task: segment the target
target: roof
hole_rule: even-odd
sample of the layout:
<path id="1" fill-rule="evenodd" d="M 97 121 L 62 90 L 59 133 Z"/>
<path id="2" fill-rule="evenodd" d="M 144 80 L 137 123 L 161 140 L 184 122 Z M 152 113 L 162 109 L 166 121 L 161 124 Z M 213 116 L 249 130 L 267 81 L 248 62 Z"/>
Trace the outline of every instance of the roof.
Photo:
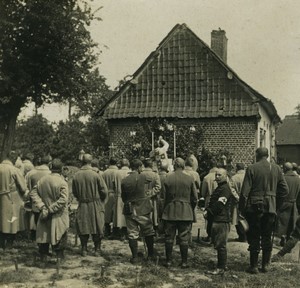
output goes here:
<path id="1" fill-rule="evenodd" d="M 184 24 L 177 24 L 150 55 L 133 75 L 132 79 L 126 82 L 100 109 L 98 114 L 103 114 L 104 118 L 109 119 L 132 118 L 149 118 L 154 117 L 169 118 L 199 118 L 259 116 L 259 102 L 270 117 L 276 122 L 281 121 L 272 102 L 260 94 L 240 79 L 236 73 L 226 64 L 195 34 Z"/>
<path id="2" fill-rule="evenodd" d="M 300 145 L 300 117 L 297 115 L 290 115 L 285 117 L 282 123 L 278 128 L 276 132 L 276 144 L 279 145 Z"/>

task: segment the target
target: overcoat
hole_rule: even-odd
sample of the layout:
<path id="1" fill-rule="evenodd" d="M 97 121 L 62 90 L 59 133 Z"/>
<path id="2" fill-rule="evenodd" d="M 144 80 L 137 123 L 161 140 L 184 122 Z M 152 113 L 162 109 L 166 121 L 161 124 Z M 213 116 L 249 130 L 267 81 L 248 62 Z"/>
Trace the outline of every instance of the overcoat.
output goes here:
<path id="1" fill-rule="evenodd" d="M 174 172 L 171 172 L 167 177 L 164 184 L 165 188 L 164 190 L 165 195 L 162 196 L 164 200 L 164 210 L 162 216 L 162 220 L 173 221 L 193 221 L 193 210 L 196 205 L 197 201 L 197 194 L 193 178 L 185 173 L 180 169 L 179 169 Z"/>
<path id="2" fill-rule="evenodd" d="M 0 165 L 0 232 L 5 233 L 9 233 L 14 234 L 20 231 L 24 230 L 24 212 L 23 208 L 24 204 L 22 197 L 26 191 L 26 185 L 25 180 L 21 173 L 19 169 L 13 166 L 12 162 L 8 160 L 4 160 Z"/>
<path id="3" fill-rule="evenodd" d="M 122 168 L 117 171 L 116 180 L 115 178 L 116 195 L 115 210 L 113 222 L 113 226 L 119 228 L 126 227 L 126 220 L 124 216 L 123 211 L 124 203 L 121 197 L 121 184 L 122 180 L 128 176 L 131 171 L 131 170 L 128 166 L 123 166 Z"/>
<path id="4" fill-rule="evenodd" d="M 72 184 L 72 190 L 75 197 L 78 201 L 78 207 L 76 215 L 76 224 L 79 235 L 92 234 L 103 234 L 104 222 L 105 200 L 107 196 L 107 188 L 105 183 L 101 175 L 94 171 L 90 165 L 84 165 L 79 171 L 75 173 Z"/>
<path id="5" fill-rule="evenodd" d="M 287 184 L 284 178 L 280 168 L 278 165 L 270 163 L 265 159 L 263 159 L 251 165 L 247 168 L 243 184 L 239 203 L 239 207 L 242 213 L 247 212 L 255 212 L 254 208 L 256 204 L 262 201 L 264 205 L 263 213 L 267 213 L 276 214 L 276 202 L 280 203 L 284 197 L 288 196 L 289 190 Z"/>
<path id="6" fill-rule="evenodd" d="M 239 198 L 241 191 L 241 190 L 245 175 L 245 170 L 238 170 L 236 174 L 231 177 L 231 181 L 232 185 L 236 192 Z M 232 223 L 233 225 L 237 225 L 238 223 L 239 211 L 238 206 L 238 199 L 236 199 L 237 201 L 232 201 Z"/>
<path id="7" fill-rule="evenodd" d="M 29 193 L 37 184 L 37 183 L 43 176 L 51 174 L 51 172 L 48 166 L 46 165 L 39 165 L 41 166 L 37 166 L 33 169 L 28 172 L 25 177 L 26 182 Z M 34 216 L 33 212 L 38 213 L 39 209 L 32 204 L 32 211 L 25 211 L 25 224 L 27 229 L 32 230 L 36 230 L 36 224 L 34 220 Z"/>
<path id="8" fill-rule="evenodd" d="M 157 204 L 158 195 L 161 189 L 161 184 L 160 179 L 158 173 L 154 172 L 151 168 L 144 168 L 144 170 L 140 173 L 146 175 L 148 179 L 152 179 L 151 180 L 147 185 L 148 186 L 144 188 L 147 190 L 148 189 L 155 189 L 156 193 L 157 194 L 153 196 L 151 200 L 152 201 L 153 209 L 152 219 L 153 223 L 154 226 L 158 226 L 158 202 Z"/>
<path id="9" fill-rule="evenodd" d="M 105 223 L 109 223 L 113 222 L 115 211 L 117 187 L 116 187 L 118 168 L 116 165 L 110 165 L 104 172 L 102 176 L 106 184 L 108 191 L 108 198 L 106 199 L 105 208 Z"/>
<path id="10" fill-rule="evenodd" d="M 292 231 L 295 226 L 298 215 L 297 204 L 297 200 L 300 194 L 299 195 L 300 189 L 300 179 L 298 175 L 295 175 L 293 171 L 287 171 L 284 176 L 289 188 L 289 192 L 288 196 L 283 199 L 279 209 L 277 211 L 278 214 L 277 231 L 278 236 L 286 235 L 289 225 L 290 221 L 292 221 Z"/>
<path id="11" fill-rule="evenodd" d="M 41 219 L 41 215 L 40 215 L 37 223 L 36 240 L 37 243 L 49 243 L 55 245 L 58 243 L 69 227 L 68 200 L 69 195 L 67 183 L 61 175 L 57 173 L 52 173 L 43 177 L 39 180 L 37 184 L 30 193 L 30 197 L 31 197 L 35 206 L 41 211 L 43 206 L 47 207 L 49 211 L 49 215 L 47 219 Z"/>

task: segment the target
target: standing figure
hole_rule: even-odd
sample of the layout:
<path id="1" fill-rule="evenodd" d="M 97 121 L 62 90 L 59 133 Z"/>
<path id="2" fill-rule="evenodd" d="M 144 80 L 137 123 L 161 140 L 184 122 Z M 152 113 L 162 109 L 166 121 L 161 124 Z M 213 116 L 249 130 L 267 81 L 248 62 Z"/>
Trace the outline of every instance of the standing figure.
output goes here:
<path id="1" fill-rule="evenodd" d="M 289 190 L 288 196 L 283 199 L 281 204 L 277 212 L 277 235 L 282 238 L 279 245 L 284 246 L 285 242 L 290 238 L 291 233 L 294 229 L 298 215 L 297 202 L 299 206 L 300 198 L 300 180 L 299 176 L 294 173 L 292 163 L 286 162 L 283 167 L 284 173 L 284 177 L 287 183 Z"/>
<path id="2" fill-rule="evenodd" d="M 217 251 L 217 269 L 212 271 L 208 271 L 207 273 L 215 275 L 220 275 L 224 273 L 226 268 L 227 262 L 227 246 L 228 236 L 230 229 L 230 223 L 231 219 L 230 212 L 230 207 L 232 199 L 232 194 L 231 189 L 227 181 L 227 172 L 224 168 L 220 168 L 215 172 L 215 177 L 218 187 L 214 191 L 211 196 L 208 208 L 207 209 L 207 213 L 211 215 L 213 221 L 211 231 L 212 240 L 214 247 Z"/>
<path id="3" fill-rule="evenodd" d="M 193 169 L 195 162 L 196 157 L 194 156 L 189 156 L 185 161 L 185 165 L 184 172 L 192 177 L 194 181 L 196 189 L 197 195 L 197 197 L 199 197 L 200 191 L 200 187 L 201 183 L 199 174 Z M 197 222 L 195 208 L 193 211 L 194 217 L 194 221 L 192 222 Z"/>
<path id="4" fill-rule="evenodd" d="M 205 210 L 208 207 L 211 195 L 213 192 L 217 187 L 217 183 L 215 180 L 215 174 L 217 170 L 217 162 L 214 160 L 212 160 L 212 167 L 209 172 L 204 178 L 202 183 L 201 192 L 201 197 L 204 198 L 204 202 L 205 202 L 204 206 Z M 207 237 L 202 238 L 203 241 L 210 243 L 211 241 L 211 235 L 212 219 L 209 214 L 207 214 L 206 219 L 206 227 Z"/>
<path id="5" fill-rule="evenodd" d="M 122 191 L 121 196 L 124 203 L 124 208 L 123 212 L 125 216 L 129 241 L 129 245 L 132 255 L 130 262 L 133 264 L 138 264 L 138 240 L 141 231 L 142 237 L 144 237 L 148 252 L 148 259 L 152 260 L 154 256 L 154 234 L 155 234 L 151 217 L 151 212 L 154 210 L 151 202 L 151 197 L 157 193 L 154 189 L 146 190 L 145 189 L 152 180 L 147 174 L 140 174 L 142 170 L 142 162 L 138 159 L 134 159 L 131 163 L 132 172 L 125 178 L 122 181 L 121 187 Z"/>
<path id="6" fill-rule="evenodd" d="M 7 248 L 12 248 L 13 243 L 15 239 L 16 233 L 23 230 L 22 224 L 23 216 L 21 212 L 21 207 L 23 206 L 23 202 L 22 198 L 26 191 L 26 185 L 25 180 L 18 168 L 14 167 L 13 162 L 14 164 L 18 156 L 16 152 L 11 151 L 7 157 L 1 162 L 0 167 L 0 248 L 6 249 Z"/>
<path id="7" fill-rule="evenodd" d="M 72 186 L 72 191 L 78 202 L 78 207 L 76 215 L 76 224 L 77 230 L 81 243 L 81 256 L 87 256 L 87 246 L 90 233 L 93 239 L 95 256 L 99 256 L 101 245 L 101 241 L 104 235 L 104 216 L 105 206 L 104 202 L 107 196 L 107 188 L 102 176 L 93 170 L 91 164 L 93 157 L 89 154 L 84 154 L 82 160 L 83 167 L 74 175 Z"/>
<path id="8" fill-rule="evenodd" d="M 33 158 L 34 160 L 34 155 L 31 153 L 26 153 L 22 158 L 23 168 L 23 172 L 24 178 L 27 174 L 27 173 L 33 169 L 34 169 L 34 165 L 32 164 Z"/>
<path id="9" fill-rule="evenodd" d="M 114 157 L 109 160 L 109 166 L 104 172 L 102 175 L 105 182 L 107 186 L 108 192 L 108 197 L 105 204 L 105 235 L 109 237 L 110 235 L 111 237 L 111 223 L 113 223 L 113 220 L 115 212 L 116 197 L 117 189 L 116 184 L 117 178 L 117 174 L 119 169 L 117 166 L 117 161 Z M 116 228 L 113 232 L 112 238 L 114 238 L 115 234 L 117 233 Z"/>
<path id="10" fill-rule="evenodd" d="M 245 175 L 245 167 L 243 163 L 237 163 L 236 166 L 236 174 L 232 176 L 231 181 L 232 179 L 232 185 L 236 192 L 238 196 L 238 200 L 239 199 Z M 238 224 L 238 218 L 239 212 L 238 201 L 236 202 L 232 206 L 232 224 L 235 225 L 237 234 L 238 236 L 237 241 L 241 242 L 245 242 L 246 240 L 246 234 L 243 232 Z"/>
<path id="11" fill-rule="evenodd" d="M 52 159 L 50 155 L 47 155 L 42 157 L 38 166 L 28 172 L 25 177 L 27 185 L 29 192 L 31 192 L 33 188 L 37 185 L 37 183 L 43 176 L 51 174 L 51 172 L 49 168 L 49 165 Z M 31 209 L 32 210 L 25 213 L 28 227 L 26 227 L 30 230 L 31 234 L 31 239 L 34 240 L 36 239 L 36 224 L 37 224 L 40 211 L 32 202 L 32 199 L 30 199 Z"/>
<path id="12" fill-rule="evenodd" d="M 176 158 L 174 162 L 174 172 L 169 174 L 164 183 L 164 195 L 162 196 L 164 200 L 164 208 L 162 218 L 165 222 L 165 237 L 166 267 L 170 267 L 172 264 L 172 255 L 174 239 L 178 230 L 178 239 L 180 247 L 181 259 L 181 268 L 187 268 L 188 266 L 187 262 L 188 258 L 188 245 L 191 235 L 191 226 L 193 219 L 193 210 L 196 206 L 197 202 L 197 194 L 193 178 L 185 173 L 183 171 L 185 165 L 183 158 Z"/>
<path id="13" fill-rule="evenodd" d="M 281 171 L 280 167 L 267 161 L 268 155 L 268 149 L 264 147 L 261 147 L 256 150 L 256 163 L 247 168 L 242 188 L 239 204 L 240 212 L 246 219 L 249 225 L 249 229 L 247 233 L 247 240 L 249 244 L 250 258 L 250 266 L 247 272 L 254 274 L 258 273 L 258 257 L 262 247 L 262 271 L 267 273 L 272 251 L 272 233 L 274 229 L 274 225 L 277 211 L 276 202 L 281 203 L 283 198 L 287 196 L 289 192 L 287 184 Z"/>
<path id="14" fill-rule="evenodd" d="M 64 259 L 64 252 L 67 242 L 67 230 L 69 227 L 68 200 L 69 195 L 68 186 L 66 182 L 61 174 L 63 165 L 60 159 L 53 159 L 51 166 L 51 174 L 45 176 L 40 179 L 37 184 L 30 193 L 30 196 L 34 204 L 40 211 L 40 212 L 37 224 L 36 237 L 36 241 L 39 245 L 39 250 L 42 260 L 45 260 L 49 252 L 49 243 L 52 247 L 52 251 L 56 252 L 57 259 Z"/>
<path id="15" fill-rule="evenodd" d="M 152 219 L 155 231 L 157 229 L 158 225 L 158 215 L 157 198 L 157 194 L 159 194 L 161 187 L 160 179 L 158 173 L 153 171 L 153 161 L 150 159 L 146 159 L 144 162 L 144 168 L 141 174 L 145 174 L 149 180 L 150 179 L 152 180 L 147 183 L 147 187 L 144 188 L 147 190 L 153 189 L 156 193 L 151 199 L 153 207 Z"/>
<path id="16" fill-rule="evenodd" d="M 124 240 L 126 236 L 127 232 L 126 225 L 126 221 L 125 217 L 123 213 L 124 204 L 121 195 L 122 192 L 121 187 L 122 180 L 128 176 L 132 170 L 129 168 L 130 164 L 127 159 L 122 159 L 120 163 L 121 167 L 118 171 L 115 185 L 116 187 L 116 203 L 114 217 L 113 222 L 113 226 L 116 231 L 116 235 L 120 240 Z"/>

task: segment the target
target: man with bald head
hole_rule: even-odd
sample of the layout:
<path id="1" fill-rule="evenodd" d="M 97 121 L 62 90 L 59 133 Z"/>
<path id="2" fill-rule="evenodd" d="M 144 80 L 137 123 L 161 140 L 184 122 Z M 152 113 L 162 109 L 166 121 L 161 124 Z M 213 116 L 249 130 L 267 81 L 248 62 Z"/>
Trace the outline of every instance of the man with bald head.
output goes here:
<path id="1" fill-rule="evenodd" d="M 211 196 L 209 204 L 207 209 L 207 213 L 209 213 L 212 220 L 211 236 L 214 247 L 217 251 L 217 269 L 211 271 L 206 272 L 214 275 L 220 275 L 224 274 L 226 268 L 227 262 L 227 244 L 228 236 L 230 228 L 231 215 L 230 214 L 232 195 L 230 187 L 227 181 L 227 171 L 222 168 L 218 168 L 215 173 L 215 179 L 217 183 L 217 188 L 213 192 Z"/>
<path id="2" fill-rule="evenodd" d="M 87 245 L 90 233 L 92 236 L 94 246 L 95 256 L 99 255 L 101 243 L 101 239 L 103 238 L 105 205 L 104 201 L 107 196 L 107 187 L 101 175 L 94 171 L 91 165 L 93 158 L 90 154 L 84 154 L 82 160 L 83 167 L 74 175 L 72 186 L 72 191 L 78 202 L 78 207 L 76 221 L 77 232 L 81 242 L 81 256 L 87 256 Z"/>
<path id="3" fill-rule="evenodd" d="M 299 206 L 300 199 L 299 195 L 300 189 L 300 178 L 294 173 L 293 168 L 293 163 L 287 162 L 283 165 L 284 177 L 286 181 L 289 188 L 289 194 L 283 199 L 281 204 L 277 212 L 278 216 L 277 229 L 277 234 L 281 239 L 280 245 L 284 247 L 285 241 L 289 239 L 292 232 L 295 227 L 296 222 L 298 214 L 297 203 Z"/>
<path id="4" fill-rule="evenodd" d="M 250 251 L 250 266 L 247 272 L 254 274 L 258 274 L 258 258 L 261 247 L 262 249 L 262 266 L 261 271 L 264 273 L 268 271 L 272 250 L 272 242 L 271 237 L 274 227 L 277 208 L 275 203 L 281 203 L 283 199 L 287 196 L 289 192 L 288 187 L 281 170 L 279 166 L 268 161 L 268 149 L 264 147 L 261 147 L 256 150 L 256 163 L 247 168 L 241 192 L 239 203 L 240 213 L 244 215 L 249 225 L 249 229 L 247 233 L 247 238 L 249 246 L 248 250 Z"/>
<path id="5" fill-rule="evenodd" d="M 164 207 L 162 217 L 165 223 L 165 240 L 166 262 L 166 266 L 169 267 L 172 265 L 172 255 L 174 239 L 177 231 L 178 231 L 178 235 L 181 257 L 181 268 L 187 268 L 188 248 L 188 244 L 190 237 L 193 218 L 193 210 L 196 206 L 197 202 L 197 193 L 193 177 L 184 172 L 185 163 L 182 158 L 176 158 L 174 162 L 174 169 L 175 171 L 169 174 L 164 183 L 164 189 L 162 190 L 164 203 Z"/>

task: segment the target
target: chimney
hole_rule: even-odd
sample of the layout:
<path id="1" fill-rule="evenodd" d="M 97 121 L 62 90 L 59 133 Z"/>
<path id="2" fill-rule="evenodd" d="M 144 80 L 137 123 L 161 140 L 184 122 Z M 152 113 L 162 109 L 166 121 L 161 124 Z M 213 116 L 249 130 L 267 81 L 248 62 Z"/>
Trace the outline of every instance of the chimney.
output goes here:
<path id="1" fill-rule="evenodd" d="M 219 30 L 213 30 L 211 33 L 211 48 L 226 64 L 227 62 L 227 42 L 228 40 L 226 36 L 226 33 L 223 29 L 222 31 L 219 27 Z"/>

